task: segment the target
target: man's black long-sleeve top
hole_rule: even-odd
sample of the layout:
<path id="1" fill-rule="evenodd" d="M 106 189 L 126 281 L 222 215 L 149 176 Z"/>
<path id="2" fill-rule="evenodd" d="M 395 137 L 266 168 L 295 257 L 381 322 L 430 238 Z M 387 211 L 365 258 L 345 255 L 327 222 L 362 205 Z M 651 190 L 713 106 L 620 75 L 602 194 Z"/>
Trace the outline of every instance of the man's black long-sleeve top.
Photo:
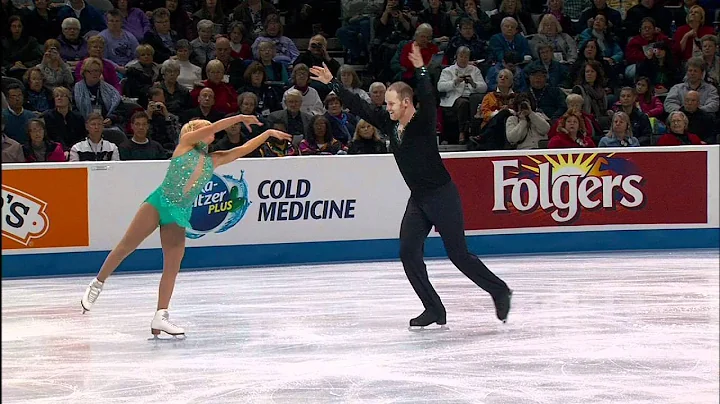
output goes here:
<path id="1" fill-rule="evenodd" d="M 443 163 L 438 149 L 436 137 L 436 104 L 430 79 L 426 67 L 416 69 L 417 85 L 416 94 L 420 105 L 414 116 L 407 124 L 402 135 L 398 135 L 398 122 L 391 120 L 388 111 L 376 111 L 372 105 L 361 99 L 358 95 L 346 90 L 339 80 L 335 79 L 330 83 L 334 91 L 341 99 L 351 112 L 390 136 L 392 151 L 401 174 L 409 188 L 413 197 L 421 198 L 452 180 Z"/>

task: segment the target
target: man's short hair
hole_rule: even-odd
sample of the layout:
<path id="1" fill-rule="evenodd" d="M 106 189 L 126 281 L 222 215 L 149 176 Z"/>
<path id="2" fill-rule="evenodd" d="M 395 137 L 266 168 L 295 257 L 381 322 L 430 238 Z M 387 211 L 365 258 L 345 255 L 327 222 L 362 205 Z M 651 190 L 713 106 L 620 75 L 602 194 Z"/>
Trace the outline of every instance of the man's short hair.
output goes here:
<path id="1" fill-rule="evenodd" d="M 136 123 L 134 122 L 138 119 L 145 119 L 149 121 L 150 119 L 148 115 L 145 111 L 138 111 L 134 113 L 131 118 L 131 123 Z"/>
<path id="2" fill-rule="evenodd" d="M 104 120 L 103 116 L 99 113 L 95 112 L 93 112 L 89 114 L 86 120 L 86 123 L 96 120 L 104 121 Z"/>
<path id="3" fill-rule="evenodd" d="M 401 100 L 408 98 L 412 101 L 414 96 L 414 92 L 411 86 L 404 82 L 400 81 L 391 84 L 387 89 L 387 91 L 392 91 L 396 92 Z"/>

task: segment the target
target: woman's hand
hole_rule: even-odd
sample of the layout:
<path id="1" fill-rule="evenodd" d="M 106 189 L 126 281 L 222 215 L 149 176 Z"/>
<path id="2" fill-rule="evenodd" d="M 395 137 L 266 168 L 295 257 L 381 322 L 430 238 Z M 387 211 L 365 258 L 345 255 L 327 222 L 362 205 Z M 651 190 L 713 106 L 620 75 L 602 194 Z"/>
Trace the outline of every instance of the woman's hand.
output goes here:
<path id="1" fill-rule="evenodd" d="M 272 137 L 280 140 L 284 140 L 290 142 L 292 141 L 292 135 L 286 133 L 278 130 L 272 129 L 268 130 L 264 132 L 267 133 L 269 137 Z"/>

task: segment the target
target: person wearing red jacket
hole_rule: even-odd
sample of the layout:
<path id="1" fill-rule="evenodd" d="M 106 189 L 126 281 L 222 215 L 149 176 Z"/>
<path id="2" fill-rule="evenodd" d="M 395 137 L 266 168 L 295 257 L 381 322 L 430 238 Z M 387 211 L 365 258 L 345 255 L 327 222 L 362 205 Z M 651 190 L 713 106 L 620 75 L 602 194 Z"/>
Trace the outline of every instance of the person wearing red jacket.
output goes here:
<path id="1" fill-rule="evenodd" d="M 694 44 L 696 42 L 701 49 L 700 39 L 707 35 L 714 35 L 716 30 L 711 26 L 705 26 L 705 11 L 701 6 L 696 5 L 691 7 L 686 18 L 687 24 L 679 27 L 676 32 L 673 38 L 673 51 L 674 59 L 683 62 L 688 60 L 693 56 Z"/>
<path id="2" fill-rule="evenodd" d="M 584 129 L 581 128 L 580 123 L 581 116 L 573 111 L 570 111 L 561 118 L 562 126 L 558 131 L 557 135 L 551 138 L 548 143 L 548 149 L 567 148 L 592 148 L 596 147 L 595 143 L 591 137 L 586 134 Z"/>
<path id="3" fill-rule="evenodd" d="M 602 132 L 598 123 L 593 115 L 586 113 L 582 111 L 583 99 L 581 95 L 577 94 L 571 94 L 566 97 L 566 103 L 568 107 L 568 112 L 571 112 L 578 116 L 581 116 L 583 120 L 583 126 L 586 134 L 590 137 L 602 137 Z M 559 133 L 559 128 L 561 128 L 564 123 L 562 118 L 555 120 L 548 134 L 548 139 L 551 139 Z"/>
<path id="4" fill-rule="evenodd" d="M 653 43 L 660 42 L 666 42 L 670 47 L 670 39 L 663 33 L 659 31 L 656 27 L 655 21 L 649 17 L 645 17 L 642 21 L 639 35 L 632 37 L 629 42 L 626 48 L 625 54 L 628 65 L 639 63 L 648 58 L 644 48 Z"/>
<path id="5" fill-rule="evenodd" d="M 403 69 L 402 76 L 402 80 L 412 85 L 412 81 L 414 80 L 415 70 L 412 63 L 409 58 L 410 53 L 414 44 L 417 43 L 419 48 L 424 62 L 426 66 L 430 64 L 433 56 L 439 52 L 438 46 L 432 43 L 433 29 L 431 25 L 426 23 L 423 23 L 418 26 L 415 32 L 415 41 L 410 41 L 402 48 L 400 56 L 400 63 Z"/>
<path id="6" fill-rule="evenodd" d="M 25 162 L 63 162 L 67 161 L 67 156 L 64 151 L 62 144 L 52 141 L 47 137 L 45 124 L 43 120 L 35 118 L 28 121 L 27 128 L 28 136 L 29 140 L 27 144 L 23 145 L 23 153 L 25 158 Z"/>
<path id="7" fill-rule="evenodd" d="M 215 110 L 224 114 L 228 114 L 237 112 L 239 108 L 237 103 L 238 95 L 235 89 L 228 83 L 223 82 L 223 78 L 225 73 L 225 68 L 221 61 L 216 59 L 210 61 L 206 68 L 207 80 L 202 81 L 203 87 L 197 87 L 192 90 L 191 97 L 194 106 L 198 105 L 198 98 L 200 91 L 204 88 L 209 88 L 213 90 L 215 98 L 215 102 L 214 106 Z"/>
<path id="8" fill-rule="evenodd" d="M 659 138 L 656 144 L 659 146 L 669 146 L 692 145 L 700 145 L 705 144 L 697 135 L 687 132 L 689 121 L 686 115 L 680 111 L 671 112 L 668 118 L 668 127 L 670 131 Z"/>

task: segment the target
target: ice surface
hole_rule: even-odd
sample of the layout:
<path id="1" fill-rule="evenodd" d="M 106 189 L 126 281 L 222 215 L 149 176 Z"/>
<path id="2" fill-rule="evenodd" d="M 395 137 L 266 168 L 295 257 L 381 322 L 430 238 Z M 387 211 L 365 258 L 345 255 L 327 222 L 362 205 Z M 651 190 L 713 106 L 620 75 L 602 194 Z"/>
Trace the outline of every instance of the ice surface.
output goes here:
<path id="1" fill-rule="evenodd" d="M 406 322 L 423 310 L 397 262 L 230 270 L 181 273 L 171 307 L 171 320 L 187 328 L 187 340 L 152 341 L 149 326 L 154 313 L 159 274 L 119 275 L 110 278 L 92 312 L 81 315 L 79 299 L 91 277 L 2 281 L 2 403 L 11 403 L 445 403 L 550 403 L 693 404 L 718 403 L 719 251 L 653 252 L 651 253 L 536 256 L 485 259 L 486 263 L 516 291 L 507 325 L 495 319 L 491 298 L 467 279 L 447 261 L 428 261 L 429 273 L 448 310 L 448 331 L 409 332 Z"/>

